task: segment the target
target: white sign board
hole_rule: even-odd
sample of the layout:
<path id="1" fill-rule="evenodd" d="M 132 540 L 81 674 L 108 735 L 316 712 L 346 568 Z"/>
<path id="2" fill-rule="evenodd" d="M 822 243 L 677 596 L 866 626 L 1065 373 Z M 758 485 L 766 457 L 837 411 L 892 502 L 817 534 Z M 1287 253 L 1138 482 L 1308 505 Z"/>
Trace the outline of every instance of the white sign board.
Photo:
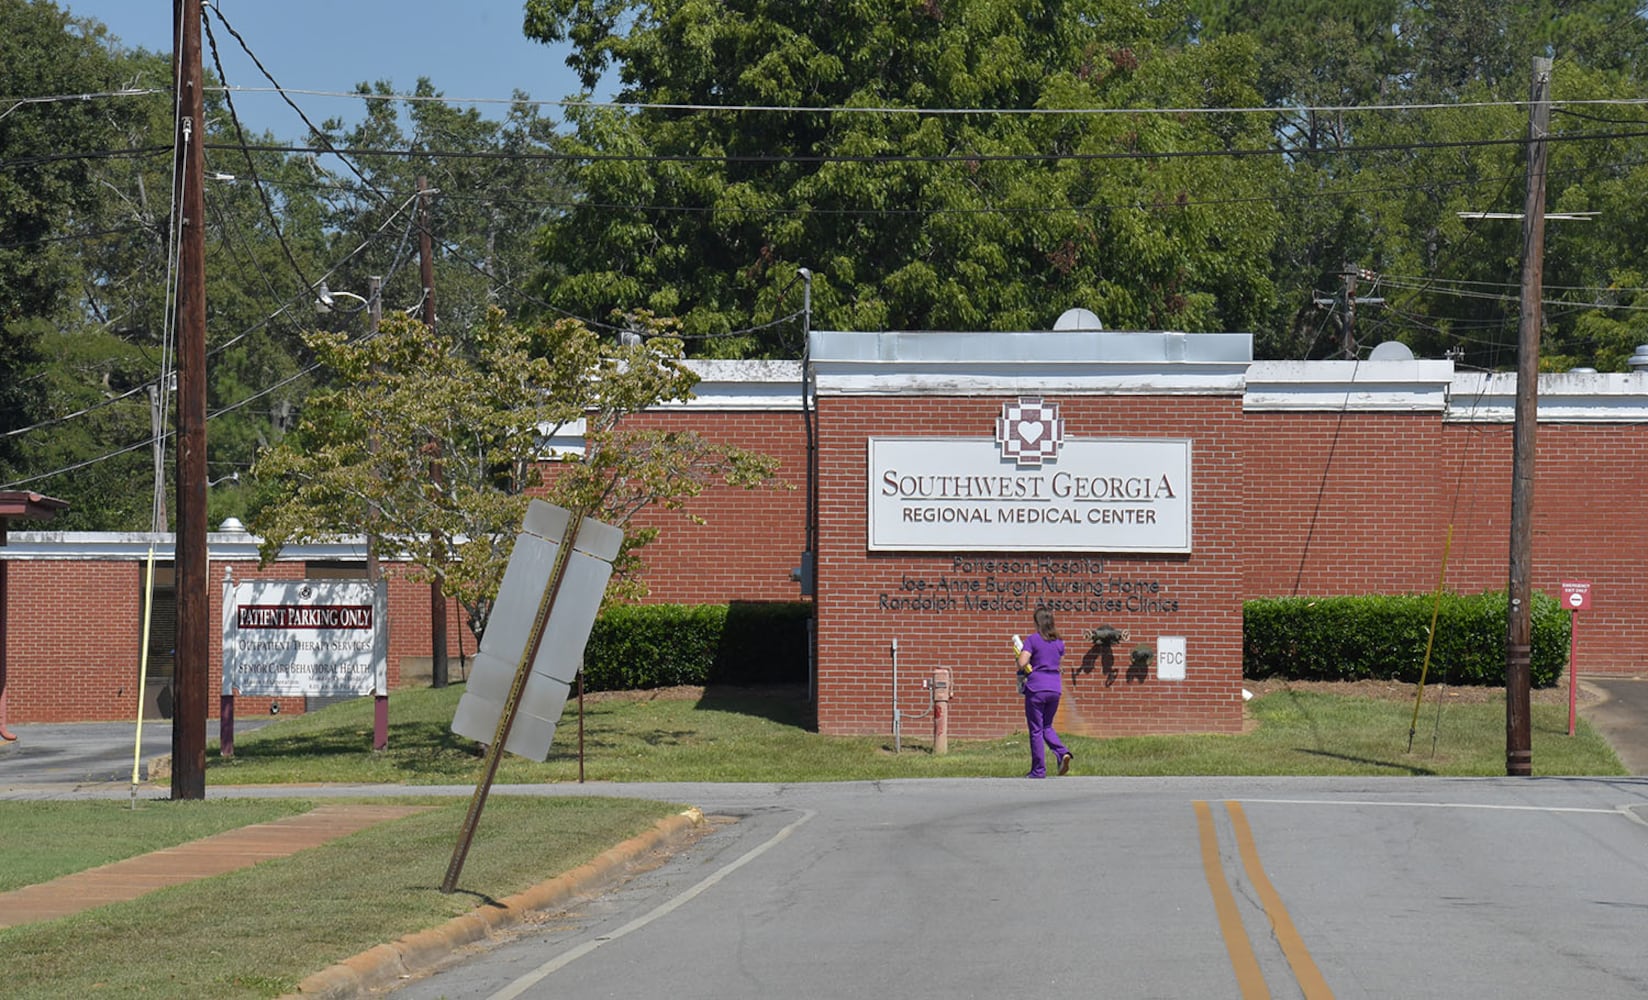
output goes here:
<path id="1" fill-rule="evenodd" d="M 528 509 L 451 727 L 454 733 L 485 744 L 493 741 L 518 669 L 526 657 L 532 629 L 549 584 L 556 557 L 571 516 L 565 509 L 534 499 Z M 545 761 L 570 687 L 575 678 L 623 536 L 621 529 L 587 518 L 582 522 L 559 590 L 530 669 L 504 749 L 530 760 Z"/>
<path id="2" fill-rule="evenodd" d="M 868 548 L 874 550 L 1143 552 L 1182 553 L 1191 552 L 1191 448 L 1185 439 L 1065 439 L 1055 458 L 1030 466 L 1004 456 L 1000 443 L 987 438 L 871 438 L 868 445 Z"/>
<path id="3" fill-rule="evenodd" d="M 386 587 L 361 580 L 246 581 L 226 587 L 223 608 L 223 693 L 275 697 L 327 697 L 387 694 L 387 666 Z"/>
<path id="4" fill-rule="evenodd" d="M 1157 676 L 1159 680 L 1171 680 L 1176 681 L 1185 679 L 1187 669 L 1186 638 L 1182 636 L 1159 636 L 1157 642 Z"/>

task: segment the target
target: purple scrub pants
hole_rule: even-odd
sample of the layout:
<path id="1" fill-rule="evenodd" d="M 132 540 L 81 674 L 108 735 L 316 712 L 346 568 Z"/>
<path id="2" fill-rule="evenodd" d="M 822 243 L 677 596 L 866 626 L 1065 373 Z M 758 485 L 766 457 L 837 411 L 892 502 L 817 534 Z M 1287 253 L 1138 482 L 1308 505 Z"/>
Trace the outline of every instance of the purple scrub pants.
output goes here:
<path id="1" fill-rule="evenodd" d="M 1026 777 L 1043 779 L 1046 775 L 1046 749 L 1052 749 L 1056 761 L 1068 751 L 1052 726 L 1061 698 L 1060 692 L 1031 692 L 1025 695 L 1025 711 L 1029 734 L 1031 757 L 1031 769 Z"/>

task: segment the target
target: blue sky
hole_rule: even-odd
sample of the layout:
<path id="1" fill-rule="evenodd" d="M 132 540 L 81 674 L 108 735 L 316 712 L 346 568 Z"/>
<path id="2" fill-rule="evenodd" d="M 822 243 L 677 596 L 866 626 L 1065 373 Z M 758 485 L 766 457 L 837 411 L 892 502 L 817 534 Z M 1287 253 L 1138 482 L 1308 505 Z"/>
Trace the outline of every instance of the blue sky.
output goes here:
<path id="1" fill-rule="evenodd" d="M 506 99 L 518 88 L 541 100 L 559 100 L 578 91 L 577 77 L 563 64 L 567 49 L 527 40 L 521 30 L 524 0 L 216 0 L 219 9 L 278 82 L 288 89 L 349 92 L 361 81 L 391 80 L 397 92 L 411 91 L 419 75 L 430 77 L 438 90 L 452 98 Z M 55 0 L 76 15 L 100 20 L 129 47 L 171 52 L 173 0 Z M 269 129 L 282 139 L 304 134 L 303 122 L 274 94 L 236 94 L 234 103 L 244 122 L 255 130 Z M 230 85 L 262 88 L 267 82 L 216 17 L 210 17 Z M 361 103 L 354 99 L 296 95 L 292 98 L 315 122 L 327 117 L 359 118 Z M 501 118 L 506 105 L 479 104 L 484 115 Z M 547 116 L 560 119 L 555 109 L 546 109 Z"/>

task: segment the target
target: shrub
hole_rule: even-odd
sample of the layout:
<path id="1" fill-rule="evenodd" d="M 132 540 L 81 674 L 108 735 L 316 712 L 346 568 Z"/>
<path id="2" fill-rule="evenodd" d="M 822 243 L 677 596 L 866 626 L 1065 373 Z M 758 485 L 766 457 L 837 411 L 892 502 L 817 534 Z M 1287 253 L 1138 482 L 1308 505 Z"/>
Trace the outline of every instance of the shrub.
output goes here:
<path id="1" fill-rule="evenodd" d="M 1431 652 L 1429 676 L 1460 684 L 1504 685 L 1507 594 L 1491 592 L 1472 596 L 1444 593 L 1438 606 L 1435 595 L 1377 595 L 1353 597 L 1261 599 L 1244 603 L 1244 676 L 1255 679 L 1278 677 L 1302 680 L 1353 680 L 1375 678 L 1417 683 L 1425 661 L 1426 642 L 1434 607 L 1437 615 L 1436 636 Z M 1531 684 L 1544 688 L 1556 684 L 1566 661 L 1571 618 L 1555 599 L 1536 592 L 1532 598 Z"/>
<path id="2" fill-rule="evenodd" d="M 812 615 L 812 604 L 804 602 L 734 602 L 729 605 L 618 605 L 607 608 L 596 620 L 584 656 L 585 690 L 630 690 L 683 685 L 698 686 L 713 684 L 757 685 L 804 683 L 807 679 L 807 623 Z"/>

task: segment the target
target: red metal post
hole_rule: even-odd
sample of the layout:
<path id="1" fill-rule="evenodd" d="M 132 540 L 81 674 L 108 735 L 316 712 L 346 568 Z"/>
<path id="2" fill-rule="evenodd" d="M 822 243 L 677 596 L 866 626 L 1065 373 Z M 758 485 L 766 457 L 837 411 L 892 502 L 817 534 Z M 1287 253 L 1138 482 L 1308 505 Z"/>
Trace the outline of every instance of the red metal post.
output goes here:
<path id="1" fill-rule="evenodd" d="M 234 706 L 235 696 L 231 694 L 222 694 L 220 698 L 220 758 L 227 759 L 234 757 Z"/>
<path id="2" fill-rule="evenodd" d="M 1570 655 L 1568 669 L 1570 684 L 1568 735 L 1573 736 L 1576 730 L 1577 682 L 1577 623 L 1580 616 L 1576 610 L 1571 616 L 1570 647 Z"/>
<path id="3" fill-rule="evenodd" d="M 7 561 L 0 559 L 0 741 L 14 742 L 18 737 L 7 729 L 7 703 L 6 699 L 7 671 L 6 623 L 7 617 Z M 6 540 L 6 520 L 0 516 L 0 545 L 4 545 Z"/>
<path id="4" fill-rule="evenodd" d="M 374 712 L 374 726 L 373 749 L 378 752 L 387 749 L 388 701 L 388 695 L 375 695 Z"/>

